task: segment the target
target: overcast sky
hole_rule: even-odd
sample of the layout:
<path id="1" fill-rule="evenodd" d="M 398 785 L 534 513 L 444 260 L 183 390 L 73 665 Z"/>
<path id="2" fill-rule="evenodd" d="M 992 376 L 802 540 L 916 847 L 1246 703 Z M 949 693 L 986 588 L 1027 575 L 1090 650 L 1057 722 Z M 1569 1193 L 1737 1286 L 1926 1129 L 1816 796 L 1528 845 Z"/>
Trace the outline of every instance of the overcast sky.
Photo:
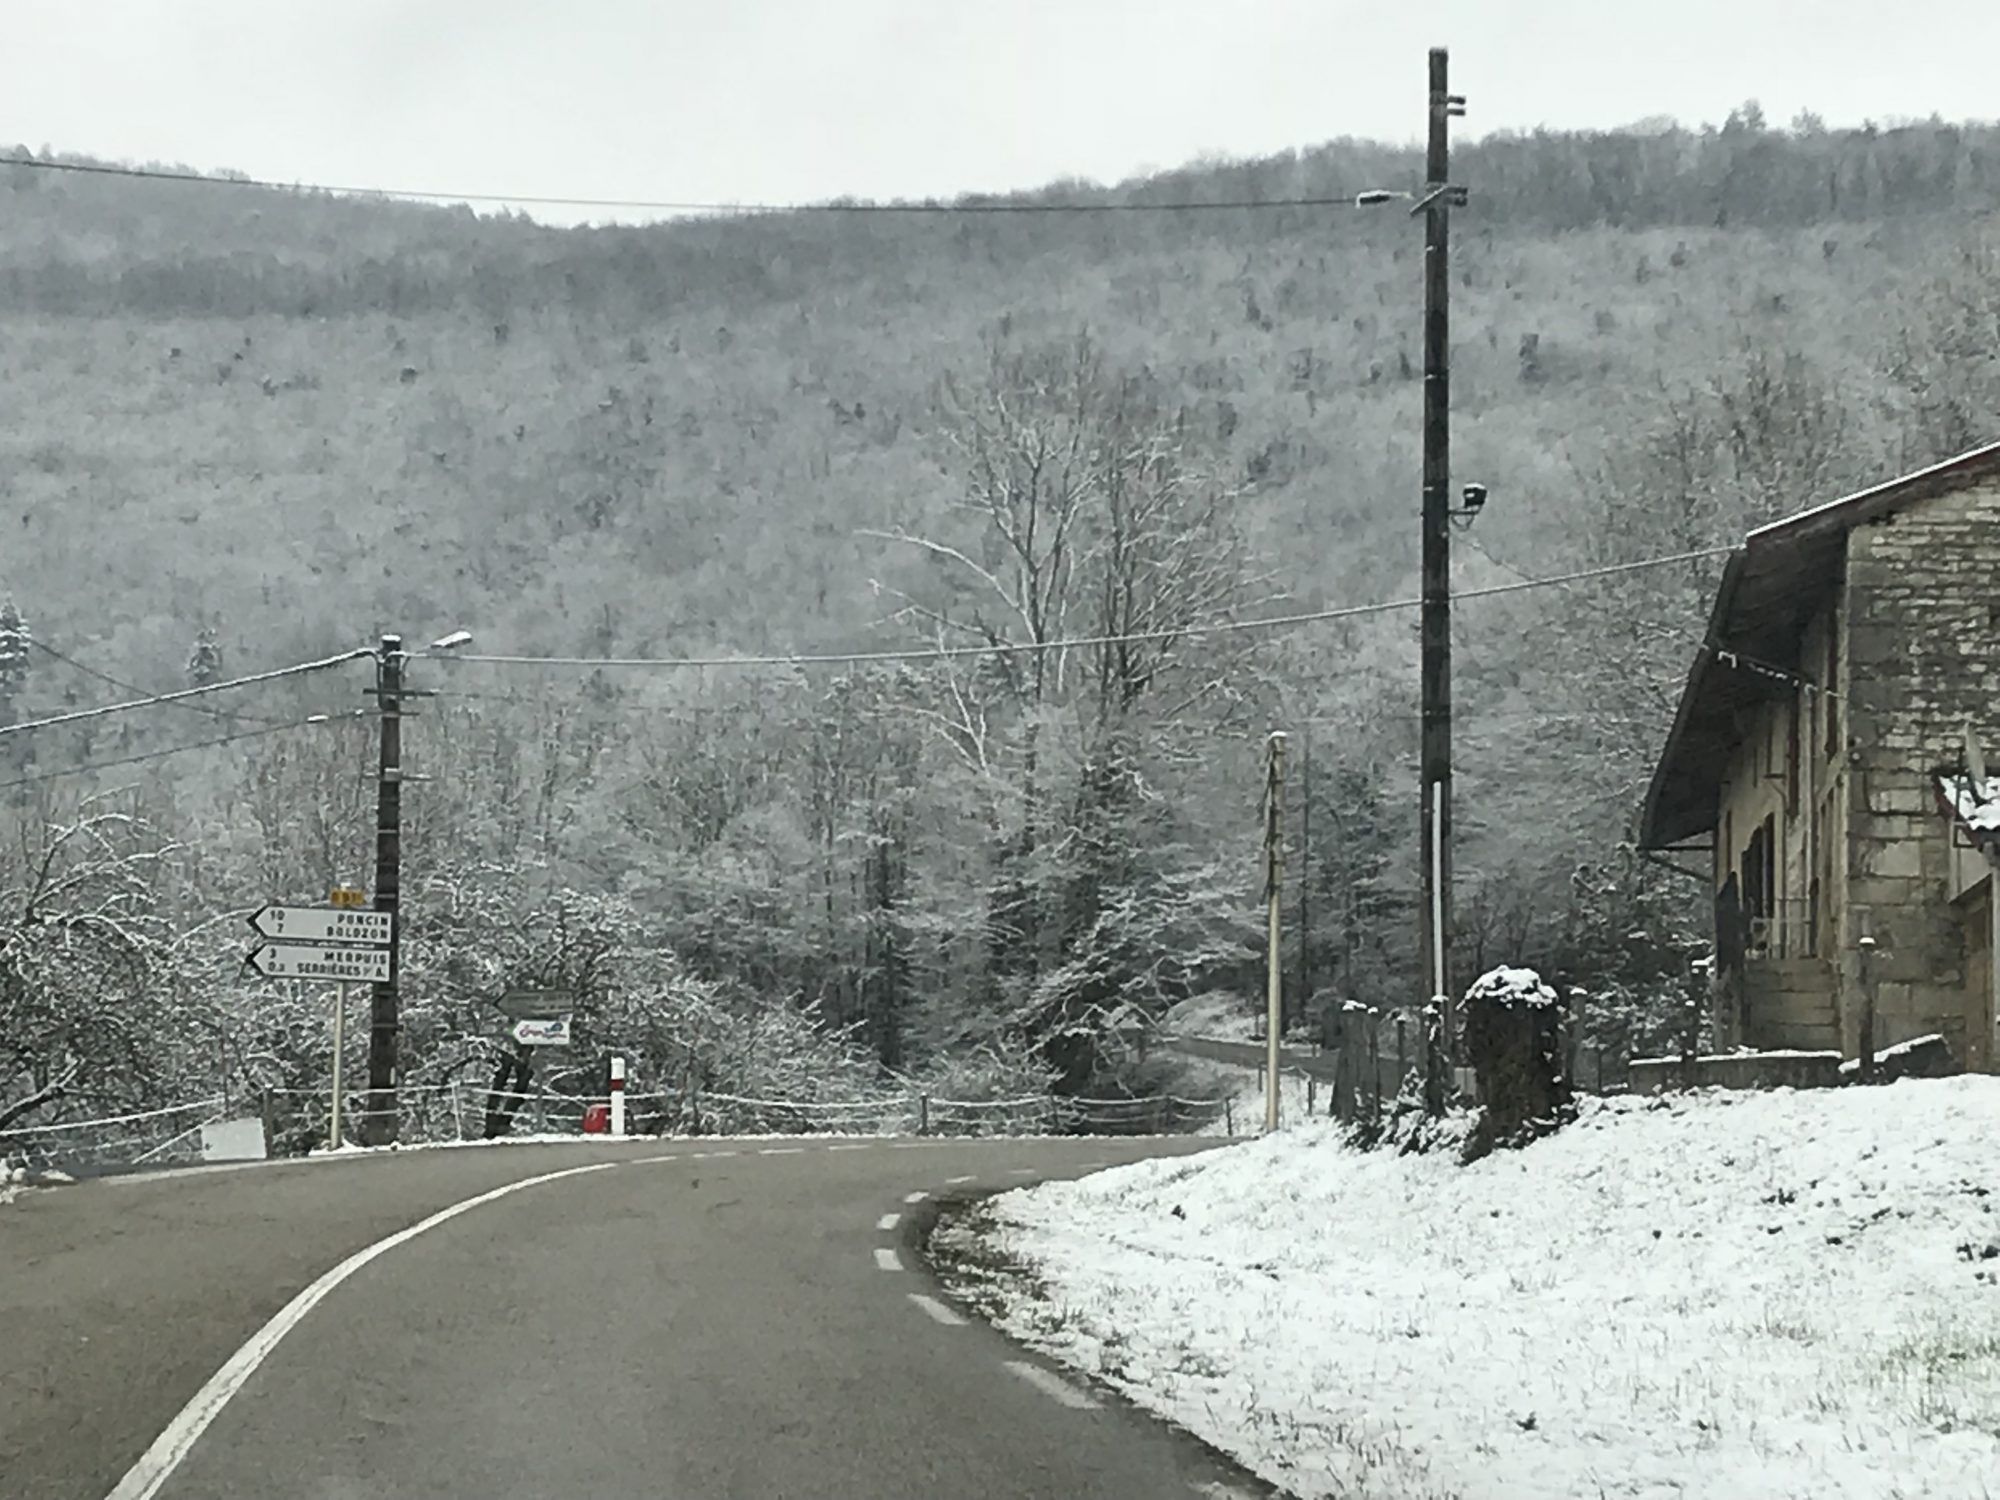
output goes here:
<path id="1" fill-rule="evenodd" d="M 1836 124 L 1904 117 L 1987 118 L 2000 112 L 1990 59 L 2000 54 L 2000 0 L 1423 0 L 623 0 L 5 0 L 0 55 L 0 143 L 244 171 L 258 177 L 428 190 L 735 202 L 936 195 L 1034 186 L 1069 175 L 1110 181 L 1212 152 L 1250 156 L 1349 134 L 1412 141 L 1422 132 L 1425 48 L 1451 47 L 1454 89 L 1471 97 L 1470 130 L 1620 125 L 1652 114 L 1715 122 L 1750 97 L 1777 123 L 1809 108 Z"/>

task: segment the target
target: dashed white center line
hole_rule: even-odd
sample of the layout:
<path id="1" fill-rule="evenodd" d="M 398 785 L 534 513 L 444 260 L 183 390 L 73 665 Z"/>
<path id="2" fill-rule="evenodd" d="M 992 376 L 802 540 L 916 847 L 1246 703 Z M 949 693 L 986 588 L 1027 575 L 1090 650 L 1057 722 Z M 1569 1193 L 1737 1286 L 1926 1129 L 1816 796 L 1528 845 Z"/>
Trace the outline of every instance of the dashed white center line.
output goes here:
<path id="1" fill-rule="evenodd" d="M 719 1150 L 709 1153 L 711 1157 L 716 1159 L 733 1157 L 741 1153 L 734 1149 L 728 1149 L 726 1150 Z"/>
<path id="2" fill-rule="evenodd" d="M 935 1321 L 946 1326 L 964 1326 L 966 1319 L 946 1305 L 934 1298 L 922 1293 L 910 1293 L 910 1300 L 914 1303 Z"/>
<path id="3" fill-rule="evenodd" d="M 846 1144 L 836 1144 L 829 1147 L 829 1151 L 836 1152 L 851 1152 L 872 1149 L 873 1143 L 850 1143 Z"/>
<path id="4" fill-rule="evenodd" d="M 966 1174 L 953 1177 L 947 1179 L 947 1185 L 959 1185 L 971 1182 L 975 1180 L 975 1174 Z"/>
<path id="5" fill-rule="evenodd" d="M 1107 1161 L 1093 1161 L 1082 1164 L 1081 1170 L 1088 1171 L 1092 1171 L 1104 1169 L 1110 1165 Z"/>
<path id="6" fill-rule="evenodd" d="M 881 1216 L 877 1224 L 878 1231 L 887 1231 L 895 1229 L 900 1221 L 901 1217 L 900 1213 L 890 1212 Z"/>
<path id="7" fill-rule="evenodd" d="M 1010 1360 L 1003 1362 L 1009 1370 L 1059 1403 L 1069 1408 L 1082 1410 L 1098 1408 L 1099 1403 L 1093 1396 L 1046 1370 L 1027 1362 Z"/>
<path id="8" fill-rule="evenodd" d="M 771 1147 L 759 1149 L 759 1154 L 766 1155 L 776 1155 L 803 1154 L 805 1147 Z"/>
<path id="9" fill-rule="evenodd" d="M 930 1195 L 924 1191 L 915 1191 L 905 1195 L 902 1201 L 906 1204 L 916 1204 L 924 1202 Z"/>
<path id="10" fill-rule="evenodd" d="M 901 1272 L 903 1266 L 897 1251 L 890 1247 L 878 1247 L 873 1251 L 877 1268 L 884 1271 Z"/>
<path id="11" fill-rule="evenodd" d="M 1023 1168 L 1010 1169 L 1010 1175 L 1017 1177 L 1025 1177 L 1035 1175 L 1035 1169 Z"/>

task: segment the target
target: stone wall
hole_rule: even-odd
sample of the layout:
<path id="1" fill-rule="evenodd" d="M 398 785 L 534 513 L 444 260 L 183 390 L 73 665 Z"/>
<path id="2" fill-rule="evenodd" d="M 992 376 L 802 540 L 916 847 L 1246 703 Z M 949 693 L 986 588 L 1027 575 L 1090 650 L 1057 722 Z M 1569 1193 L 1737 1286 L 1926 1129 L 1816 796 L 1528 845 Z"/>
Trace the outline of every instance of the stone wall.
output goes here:
<path id="1" fill-rule="evenodd" d="M 1836 1051 L 1785 1051 L 1703 1055 L 1696 1058 L 1692 1086 L 1755 1090 L 1786 1087 L 1799 1089 L 1831 1087 L 1840 1082 L 1841 1054 Z M 1688 1086 L 1686 1065 L 1679 1058 L 1635 1059 L 1630 1066 L 1631 1092 L 1654 1095 Z"/>
<path id="2" fill-rule="evenodd" d="M 1949 824 L 1937 814 L 1931 775 L 1961 760 L 1964 727 L 1969 719 L 1992 755 L 2000 751 L 2000 510 L 2000 479 L 1924 500 L 1854 530 L 1849 539 L 1845 589 L 1844 695 L 1850 780 L 1846 795 L 1849 881 L 1841 945 L 1845 993 L 1857 993 L 1856 941 L 1870 930 L 1879 944 L 1869 965 L 1876 994 L 1875 1044 L 1878 1048 L 1926 1033 L 1942 1034 L 1959 1060 L 1966 1057 L 1965 957 L 1962 933 L 1947 900 L 1952 864 Z M 1853 1053 L 1856 1006 L 1844 1006 L 1844 1046 Z"/>

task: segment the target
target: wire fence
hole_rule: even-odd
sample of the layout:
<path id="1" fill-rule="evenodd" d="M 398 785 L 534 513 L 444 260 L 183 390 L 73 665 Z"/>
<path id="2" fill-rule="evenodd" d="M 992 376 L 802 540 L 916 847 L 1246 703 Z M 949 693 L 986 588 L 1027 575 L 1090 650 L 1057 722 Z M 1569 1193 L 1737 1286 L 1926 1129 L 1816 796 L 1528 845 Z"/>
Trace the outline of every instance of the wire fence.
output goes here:
<path id="1" fill-rule="evenodd" d="M 660 1138 L 781 1135 L 926 1136 L 963 1138 L 1050 1135 L 1138 1135 L 1197 1133 L 1221 1123 L 1230 1134 L 1239 1122 L 1232 1099 L 1168 1095 L 1104 1098 L 1039 1095 L 1000 1099 L 957 1099 L 920 1090 L 848 1099 L 759 1098 L 719 1090 L 628 1091 L 625 1100 L 627 1134 Z M 548 1089 L 510 1090 L 461 1082 L 401 1085 L 395 1107 L 398 1142 L 424 1144 L 548 1136 L 590 1137 L 608 1130 L 608 1096 L 569 1093 Z M 326 1149 L 333 1139 L 329 1091 L 276 1088 L 264 1091 L 258 1105 L 268 1155 L 299 1156 Z M 366 1087 L 343 1090 L 340 1136 L 347 1145 L 370 1140 L 373 1124 L 383 1113 Z"/>
<path id="2" fill-rule="evenodd" d="M 40 1170 L 90 1171 L 112 1166 L 159 1165 L 201 1160 L 203 1129 L 228 1115 L 228 1100 L 219 1095 L 164 1107 L 88 1118 L 21 1125 L 0 1130 L 0 1160 Z"/>

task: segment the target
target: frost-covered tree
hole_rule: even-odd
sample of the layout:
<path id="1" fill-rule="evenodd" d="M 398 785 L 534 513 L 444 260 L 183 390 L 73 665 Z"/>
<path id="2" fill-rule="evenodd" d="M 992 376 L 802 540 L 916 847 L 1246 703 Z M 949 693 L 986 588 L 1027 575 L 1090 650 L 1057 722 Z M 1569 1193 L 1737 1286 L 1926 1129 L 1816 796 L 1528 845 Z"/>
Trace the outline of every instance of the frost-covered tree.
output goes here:
<path id="1" fill-rule="evenodd" d="M 0 725 L 16 723 L 19 697 L 28 677 L 32 643 L 30 628 L 11 597 L 0 605 Z"/>
<path id="2" fill-rule="evenodd" d="M 214 627 L 208 625 L 199 631 L 186 665 L 186 673 L 191 684 L 198 686 L 206 686 L 219 680 L 222 676 L 223 658 Z"/>

